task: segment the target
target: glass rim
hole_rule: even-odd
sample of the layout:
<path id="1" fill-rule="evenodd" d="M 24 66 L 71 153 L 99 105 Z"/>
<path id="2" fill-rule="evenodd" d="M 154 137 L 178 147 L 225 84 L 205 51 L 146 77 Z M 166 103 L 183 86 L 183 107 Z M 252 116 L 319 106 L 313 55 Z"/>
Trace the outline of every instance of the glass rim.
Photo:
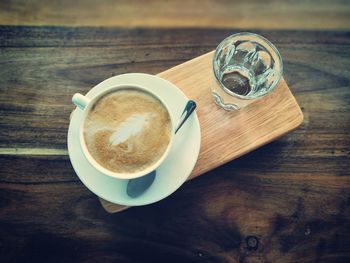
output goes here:
<path id="1" fill-rule="evenodd" d="M 212 61 L 213 70 L 215 78 L 218 83 L 223 90 L 231 96 L 241 99 L 247 100 L 254 99 L 261 97 L 273 91 L 281 79 L 283 74 L 283 61 L 280 53 L 274 44 L 266 38 L 258 34 L 253 33 L 249 32 L 241 32 L 239 33 L 233 34 L 229 36 L 222 40 L 216 48 Z M 238 37 L 242 37 L 242 39 L 237 40 L 247 40 L 243 37 L 255 37 L 257 41 L 260 40 L 259 44 L 263 46 L 267 46 L 274 52 L 270 54 L 272 57 L 276 57 L 279 64 L 278 71 L 278 75 L 275 81 L 272 83 L 270 88 L 264 92 L 260 94 L 252 96 L 240 95 L 231 91 L 222 84 L 217 73 L 215 62 L 218 55 L 219 51 L 221 51 L 225 44 L 229 41 Z M 255 39 L 246 39 L 250 41 Z"/>

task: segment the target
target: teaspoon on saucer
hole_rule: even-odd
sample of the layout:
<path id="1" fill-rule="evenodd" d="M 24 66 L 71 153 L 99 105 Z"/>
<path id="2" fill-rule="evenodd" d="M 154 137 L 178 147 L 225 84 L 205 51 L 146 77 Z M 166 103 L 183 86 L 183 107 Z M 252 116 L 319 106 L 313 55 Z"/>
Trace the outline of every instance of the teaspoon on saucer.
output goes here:
<path id="1" fill-rule="evenodd" d="M 138 178 L 134 179 L 130 179 L 128 182 L 126 191 L 129 196 L 133 198 L 135 198 L 139 196 L 147 190 L 154 180 L 156 175 L 156 170 L 155 170 L 150 173 Z M 189 100 L 186 105 L 176 126 L 175 131 L 175 135 L 185 122 L 195 109 L 196 108 L 196 104 L 193 100 Z"/>

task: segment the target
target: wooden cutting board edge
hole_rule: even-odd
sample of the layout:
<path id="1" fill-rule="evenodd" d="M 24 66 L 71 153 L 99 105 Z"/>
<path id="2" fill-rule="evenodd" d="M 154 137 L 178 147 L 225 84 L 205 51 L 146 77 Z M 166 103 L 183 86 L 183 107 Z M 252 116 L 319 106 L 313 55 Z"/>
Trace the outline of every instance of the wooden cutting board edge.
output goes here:
<path id="1" fill-rule="evenodd" d="M 224 163 L 219 164 L 215 166 L 210 169 L 204 171 L 203 173 L 209 172 L 210 171 L 225 164 L 238 158 L 267 144 L 282 137 L 286 134 L 296 129 L 302 124 L 304 117 L 302 112 L 300 109 L 300 113 L 298 121 L 293 128 L 277 137 L 271 139 L 261 144 L 257 144 L 256 147 L 252 148 L 249 151 L 243 152 Z M 131 207 L 112 203 L 103 199 L 99 197 L 99 200 L 103 208 L 109 213 L 114 213 L 123 211 Z M 201 175 L 203 174 L 198 175 L 196 176 L 190 176 L 187 181 L 189 181 Z"/>

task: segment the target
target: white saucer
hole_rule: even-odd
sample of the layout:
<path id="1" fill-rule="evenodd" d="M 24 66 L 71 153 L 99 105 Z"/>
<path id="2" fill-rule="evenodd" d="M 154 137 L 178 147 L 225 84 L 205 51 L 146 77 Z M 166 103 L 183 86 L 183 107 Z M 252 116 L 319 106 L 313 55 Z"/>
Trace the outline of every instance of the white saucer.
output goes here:
<path id="1" fill-rule="evenodd" d="M 198 158 L 200 147 L 200 128 L 198 118 L 196 112 L 193 113 L 175 136 L 173 145 L 168 156 L 157 170 L 156 178 L 153 183 L 143 194 L 136 198 L 129 197 L 126 192 L 127 180 L 113 178 L 101 173 L 92 166 L 85 157 L 79 143 L 79 126 L 82 113 L 80 109 L 76 108 L 73 113 L 68 132 L 68 149 L 71 162 L 74 169 L 80 179 L 86 187 L 98 196 L 113 203 L 130 206 L 137 206 L 149 204 L 162 200 L 177 190 L 186 180 L 192 171 Z M 92 98 L 101 92 L 113 86 L 123 84 L 144 86 L 157 94 L 167 103 L 170 113 L 175 121 L 179 118 L 188 99 L 176 86 L 169 82 L 156 76 L 140 73 L 132 73 L 115 76 L 102 82 L 89 91 L 85 96 Z"/>

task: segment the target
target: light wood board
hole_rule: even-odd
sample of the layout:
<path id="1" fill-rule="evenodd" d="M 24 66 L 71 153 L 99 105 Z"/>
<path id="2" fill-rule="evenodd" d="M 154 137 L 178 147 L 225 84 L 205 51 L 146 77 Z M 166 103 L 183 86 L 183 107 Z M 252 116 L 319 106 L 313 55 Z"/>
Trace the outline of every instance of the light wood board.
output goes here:
<path id="1" fill-rule="evenodd" d="M 181 89 L 189 98 L 195 100 L 197 104 L 197 112 L 201 128 L 201 149 L 197 163 L 188 180 L 190 180 L 206 172 L 226 163 L 276 139 L 298 127 L 303 122 L 303 115 L 300 108 L 288 87 L 284 79 L 282 79 L 274 91 L 259 100 L 255 101 L 244 108 L 240 110 L 230 112 L 218 107 L 214 102 L 210 92 L 210 86 L 212 82 L 212 60 L 213 52 L 210 52 L 158 74 L 161 77 L 171 82 Z M 104 200 L 100 199 L 102 205 L 108 212 L 113 213 L 126 209 L 127 207 L 111 203 Z"/>

